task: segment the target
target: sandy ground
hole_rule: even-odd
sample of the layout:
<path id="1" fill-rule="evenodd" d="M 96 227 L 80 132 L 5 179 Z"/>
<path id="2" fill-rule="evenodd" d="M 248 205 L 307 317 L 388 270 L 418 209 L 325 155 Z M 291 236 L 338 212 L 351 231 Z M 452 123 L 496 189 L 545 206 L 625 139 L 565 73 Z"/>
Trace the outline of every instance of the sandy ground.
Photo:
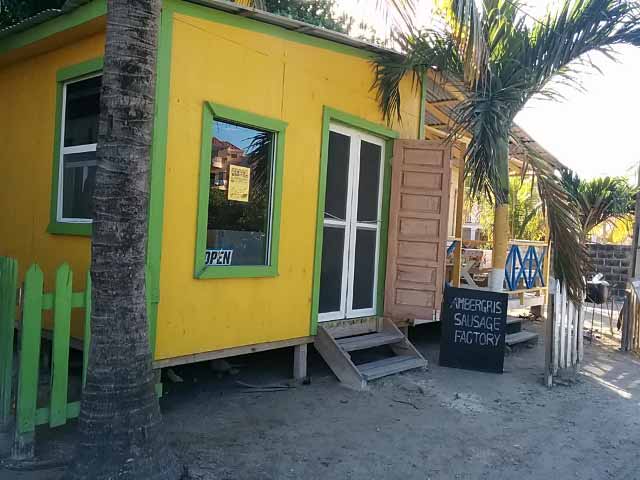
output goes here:
<path id="1" fill-rule="evenodd" d="M 289 374 L 291 351 L 285 350 L 233 359 L 240 371 L 237 375 L 220 378 L 205 365 L 177 368 L 185 383 L 169 384 L 162 402 L 168 436 L 181 460 L 188 465 L 193 479 L 403 479 L 640 479 L 640 361 L 596 340 L 593 344 L 586 343 L 586 358 L 578 382 L 547 389 L 541 384 L 544 353 L 542 340 L 534 348 L 518 347 L 505 358 L 505 374 L 497 375 L 438 367 L 437 329 L 426 326 L 412 330 L 412 340 L 429 360 L 429 369 L 409 372 L 373 382 L 369 392 L 354 392 L 341 386 L 317 355 L 310 355 L 311 384 L 276 392 L 258 393 L 237 384 L 236 380 L 262 385 L 283 381 Z M 62 471 L 18 472 L 0 470 L 0 480 L 57 480 Z"/>

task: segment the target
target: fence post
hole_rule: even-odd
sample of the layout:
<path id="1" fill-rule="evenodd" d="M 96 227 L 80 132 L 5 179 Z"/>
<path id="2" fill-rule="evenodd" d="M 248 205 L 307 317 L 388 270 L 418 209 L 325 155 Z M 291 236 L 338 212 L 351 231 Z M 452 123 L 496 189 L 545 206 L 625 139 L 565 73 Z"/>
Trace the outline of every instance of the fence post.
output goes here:
<path id="1" fill-rule="evenodd" d="M 55 289 L 53 303 L 54 311 L 52 362 L 49 427 L 64 425 L 67 419 L 68 379 L 70 331 L 72 284 L 73 276 L 68 263 L 63 263 L 56 272 Z"/>
<path id="2" fill-rule="evenodd" d="M 34 264 L 30 267 L 25 276 L 23 316 L 20 339 L 18 393 L 16 411 L 16 424 L 15 441 L 12 456 L 15 460 L 30 459 L 34 457 L 34 444 L 38 387 L 40 347 L 41 341 L 43 289 L 43 273 L 38 265 Z"/>
<path id="3" fill-rule="evenodd" d="M 553 387 L 554 362 L 553 357 L 554 337 L 555 311 L 554 313 L 555 301 L 555 291 L 548 289 L 547 314 L 545 325 L 545 364 L 544 383 L 549 388 Z"/>
<path id="4" fill-rule="evenodd" d="M 0 257 L 0 431 L 6 430 L 11 420 L 11 411 L 13 376 L 14 334 L 16 315 L 16 302 L 18 267 L 17 260 L 6 257 Z"/>

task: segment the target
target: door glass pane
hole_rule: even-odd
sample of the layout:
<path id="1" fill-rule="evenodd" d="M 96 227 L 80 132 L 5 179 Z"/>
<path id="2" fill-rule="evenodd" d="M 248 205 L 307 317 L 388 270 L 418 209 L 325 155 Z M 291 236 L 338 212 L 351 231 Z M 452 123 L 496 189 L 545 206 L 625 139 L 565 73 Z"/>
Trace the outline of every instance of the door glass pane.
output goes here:
<path id="1" fill-rule="evenodd" d="M 372 229 L 357 229 L 356 238 L 353 286 L 353 294 L 352 309 L 373 308 L 373 300 L 375 269 L 376 260 L 375 256 L 377 231 Z"/>
<path id="2" fill-rule="evenodd" d="M 378 197 L 380 174 L 381 148 L 380 146 L 362 140 L 360 152 L 360 167 L 358 195 L 357 220 L 363 222 L 374 222 L 378 220 Z"/>
<path id="3" fill-rule="evenodd" d="M 96 151 L 68 154 L 63 155 L 62 208 L 62 216 L 66 219 L 88 219 L 92 218 L 92 210 L 93 194 L 95 185 L 96 163 Z"/>
<path id="4" fill-rule="evenodd" d="M 349 163 L 350 137 L 334 132 L 330 132 L 328 150 L 328 160 L 326 180 L 325 209 L 325 218 L 330 218 L 344 220 L 346 217 Z"/>
<path id="5" fill-rule="evenodd" d="M 210 184 L 206 252 L 202 252 L 207 266 L 265 265 L 269 264 L 268 251 L 270 232 L 270 222 L 272 179 L 272 172 L 274 157 L 275 133 L 216 119 L 213 125 L 210 174 Z"/>
<path id="6" fill-rule="evenodd" d="M 323 238 L 322 257 L 319 302 L 319 313 L 340 311 L 341 307 L 341 298 L 343 266 L 343 255 L 344 249 L 345 231 L 344 227 L 337 227 L 325 226 L 323 230 Z"/>

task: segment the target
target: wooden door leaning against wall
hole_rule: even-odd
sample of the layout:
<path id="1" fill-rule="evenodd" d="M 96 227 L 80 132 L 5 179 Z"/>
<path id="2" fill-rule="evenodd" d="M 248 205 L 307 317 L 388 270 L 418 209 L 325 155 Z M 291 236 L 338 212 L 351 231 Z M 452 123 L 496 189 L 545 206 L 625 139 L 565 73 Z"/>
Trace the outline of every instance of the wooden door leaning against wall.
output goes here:
<path id="1" fill-rule="evenodd" d="M 385 292 L 385 316 L 398 320 L 430 320 L 440 307 L 444 285 L 449 201 L 451 148 L 440 142 L 402 139 L 394 142 L 392 170 L 392 181 L 388 235 L 388 250 Z"/>

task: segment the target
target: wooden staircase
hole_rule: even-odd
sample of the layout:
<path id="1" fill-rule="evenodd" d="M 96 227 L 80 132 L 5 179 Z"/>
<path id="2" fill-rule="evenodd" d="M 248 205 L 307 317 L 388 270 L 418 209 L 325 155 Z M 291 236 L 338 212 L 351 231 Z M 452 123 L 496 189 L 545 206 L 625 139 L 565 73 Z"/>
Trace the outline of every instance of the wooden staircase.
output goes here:
<path id="1" fill-rule="evenodd" d="M 512 316 L 507 316 L 507 333 L 505 339 L 507 345 L 511 347 L 520 343 L 532 342 L 537 342 L 538 338 L 538 334 L 530 331 L 524 330 L 522 327 L 522 322 L 527 320 L 523 318 Z"/>
<path id="2" fill-rule="evenodd" d="M 349 387 L 360 390 L 366 389 L 368 381 L 416 368 L 426 367 L 427 362 L 392 321 L 388 319 L 376 319 L 375 331 L 369 332 L 360 332 L 356 330 L 348 330 L 330 325 L 324 326 L 320 324 L 314 343 L 315 347 L 334 373 L 342 383 Z M 351 353 L 379 347 L 389 345 L 393 355 L 382 359 L 358 364 L 354 363 Z"/>

